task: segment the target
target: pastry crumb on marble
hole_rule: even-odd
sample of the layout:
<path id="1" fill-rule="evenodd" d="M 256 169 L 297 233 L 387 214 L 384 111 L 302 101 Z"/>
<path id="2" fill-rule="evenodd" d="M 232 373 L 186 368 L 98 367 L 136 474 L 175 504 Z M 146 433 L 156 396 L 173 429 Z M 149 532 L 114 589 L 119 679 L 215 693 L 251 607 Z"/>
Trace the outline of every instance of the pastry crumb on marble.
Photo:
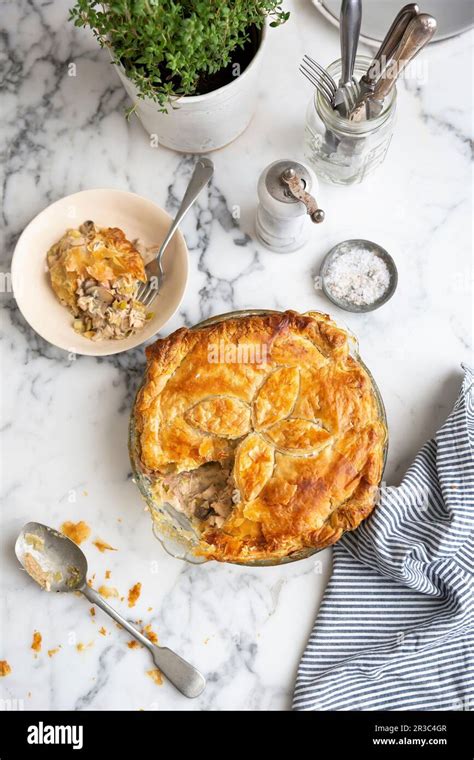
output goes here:
<path id="1" fill-rule="evenodd" d="M 142 584 L 138 582 L 128 590 L 128 607 L 130 608 L 134 607 L 140 596 Z"/>
<path id="2" fill-rule="evenodd" d="M 91 530 L 85 521 L 80 521 L 76 523 L 70 521 L 66 521 L 61 526 L 60 531 L 75 543 L 79 545 L 89 538 Z"/>
<path id="3" fill-rule="evenodd" d="M 148 671 L 146 671 L 146 674 L 153 680 L 155 684 L 161 686 L 163 683 L 163 677 L 160 670 L 156 668 Z"/>
<path id="4" fill-rule="evenodd" d="M 135 649 L 142 648 L 142 646 L 137 640 L 133 639 L 127 643 L 127 647 L 131 649 Z"/>
<path id="5" fill-rule="evenodd" d="M 87 644 L 80 642 L 76 645 L 76 650 L 80 652 L 82 652 L 94 646 L 94 642 L 92 641 Z"/>
<path id="6" fill-rule="evenodd" d="M 118 551 L 108 543 L 100 539 L 97 539 L 92 542 L 95 547 L 102 553 L 106 551 Z"/>
<path id="7" fill-rule="evenodd" d="M 42 645 L 42 636 L 40 632 L 36 630 L 35 630 L 33 634 L 31 648 L 35 653 L 39 653 L 41 651 Z"/>
<path id="8" fill-rule="evenodd" d="M 5 677 L 9 675 L 12 671 L 12 669 L 8 662 L 5 660 L 0 660 L 0 677 Z"/>
<path id="9" fill-rule="evenodd" d="M 104 586 L 106 585 L 101 585 L 98 590 L 98 592 L 102 597 L 106 599 L 111 598 L 118 598 L 119 594 L 118 590 L 114 587 Z"/>
<path id="10" fill-rule="evenodd" d="M 153 630 L 151 626 L 151 624 L 147 624 L 143 629 L 142 632 L 152 643 L 157 644 L 158 644 L 158 635 Z"/>
<path id="11" fill-rule="evenodd" d="M 101 636 L 106 636 L 107 634 L 107 630 L 103 625 L 99 630 L 99 634 L 103 635 Z"/>
<path id="12" fill-rule="evenodd" d="M 47 650 L 48 657 L 52 658 L 52 657 L 60 651 L 61 647 L 62 646 L 58 646 L 58 647 Z"/>

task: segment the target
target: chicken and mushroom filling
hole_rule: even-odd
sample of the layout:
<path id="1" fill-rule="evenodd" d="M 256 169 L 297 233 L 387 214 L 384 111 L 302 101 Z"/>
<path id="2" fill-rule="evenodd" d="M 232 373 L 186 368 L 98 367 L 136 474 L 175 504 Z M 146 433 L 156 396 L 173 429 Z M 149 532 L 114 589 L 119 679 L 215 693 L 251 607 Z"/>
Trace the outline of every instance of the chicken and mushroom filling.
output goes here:
<path id="1" fill-rule="evenodd" d="M 77 309 L 75 313 L 74 330 L 93 340 L 110 339 L 121 339 L 141 329 L 147 320 L 147 313 L 145 307 L 137 298 L 138 284 L 136 280 L 125 276 L 111 282 L 101 283 L 92 278 L 80 279 L 76 290 L 77 302 Z"/>
<path id="2" fill-rule="evenodd" d="M 160 496 L 173 507 L 184 514 L 193 522 L 205 523 L 206 527 L 214 527 L 221 528 L 232 510 L 233 506 L 239 502 L 241 497 L 232 475 L 232 463 L 209 462 L 193 470 L 164 476 L 160 484 Z"/>

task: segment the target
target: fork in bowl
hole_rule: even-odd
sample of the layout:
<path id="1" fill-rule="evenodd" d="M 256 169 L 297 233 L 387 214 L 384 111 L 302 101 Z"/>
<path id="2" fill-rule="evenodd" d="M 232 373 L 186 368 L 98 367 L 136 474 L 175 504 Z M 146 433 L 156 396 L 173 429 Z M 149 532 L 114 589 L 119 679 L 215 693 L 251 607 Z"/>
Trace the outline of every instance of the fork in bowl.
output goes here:
<path id="1" fill-rule="evenodd" d="M 208 157 L 200 157 L 197 162 L 178 211 L 154 259 L 146 265 L 145 269 L 147 277 L 147 281 L 141 284 L 137 292 L 136 299 L 149 307 L 158 294 L 165 274 L 162 267 L 162 259 L 164 252 L 182 220 L 200 193 L 213 176 L 214 168 L 213 162 Z"/>

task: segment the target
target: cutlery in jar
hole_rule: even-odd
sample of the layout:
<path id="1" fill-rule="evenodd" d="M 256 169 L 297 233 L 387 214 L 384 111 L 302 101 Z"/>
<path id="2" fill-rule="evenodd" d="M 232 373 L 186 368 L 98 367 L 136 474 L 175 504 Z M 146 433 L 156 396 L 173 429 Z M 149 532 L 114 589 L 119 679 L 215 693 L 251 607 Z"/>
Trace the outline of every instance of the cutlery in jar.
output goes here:
<path id="1" fill-rule="evenodd" d="M 385 98 L 389 95 L 400 75 L 406 67 L 428 43 L 436 31 L 436 20 L 428 14 L 419 14 L 410 21 L 398 46 L 395 50 L 381 77 L 377 80 L 373 92 L 369 90 L 349 115 L 350 120 L 356 122 L 377 117 L 383 110 Z"/>
<path id="2" fill-rule="evenodd" d="M 319 63 L 309 56 L 305 54 L 299 68 L 300 72 L 309 80 L 331 107 L 337 86 L 333 78 Z"/>
<path id="3" fill-rule="evenodd" d="M 415 3 L 411 3 L 404 6 L 396 16 L 365 75 L 359 81 L 360 92 L 356 106 L 368 92 L 373 92 L 377 80 L 380 76 L 385 65 L 391 58 L 396 48 L 400 42 L 407 27 L 410 22 L 419 12 L 419 6 Z"/>

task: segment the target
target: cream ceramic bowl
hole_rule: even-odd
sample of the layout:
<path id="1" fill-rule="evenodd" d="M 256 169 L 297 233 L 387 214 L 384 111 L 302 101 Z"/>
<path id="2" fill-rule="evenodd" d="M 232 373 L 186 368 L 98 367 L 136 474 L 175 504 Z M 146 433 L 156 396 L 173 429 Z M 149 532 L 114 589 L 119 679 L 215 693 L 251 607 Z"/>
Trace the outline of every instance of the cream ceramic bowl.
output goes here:
<path id="1" fill-rule="evenodd" d="M 18 241 L 12 258 L 12 287 L 17 304 L 25 319 L 38 334 L 50 343 L 68 352 L 81 355 L 104 356 L 119 353 L 138 346 L 155 335 L 178 309 L 184 294 L 188 272 L 188 252 L 184 238 L 178 229 L 166 250 L 163 259 L 165 278 L 159 294 L 150 308 L 154 315 L 139 332 L 123 340 L 107 340 L 95 342 L 75 332 L 73 328 L 73 315 L 58 300 L 52 289 L 46 265 L 46 254 L 50 247 L 59 240 L 68 228 L 75 227 L 90 219 L 100 226 L 121 228 L 129 240 L 138 239 L 147 246 L 159 246 L 171 223 L 171 218 L 166 212 L 151 201 L 133 193 L 111 189 L 96 189 L 79 192 L 57 201 L 38 214 L 26 227 Z"/>

